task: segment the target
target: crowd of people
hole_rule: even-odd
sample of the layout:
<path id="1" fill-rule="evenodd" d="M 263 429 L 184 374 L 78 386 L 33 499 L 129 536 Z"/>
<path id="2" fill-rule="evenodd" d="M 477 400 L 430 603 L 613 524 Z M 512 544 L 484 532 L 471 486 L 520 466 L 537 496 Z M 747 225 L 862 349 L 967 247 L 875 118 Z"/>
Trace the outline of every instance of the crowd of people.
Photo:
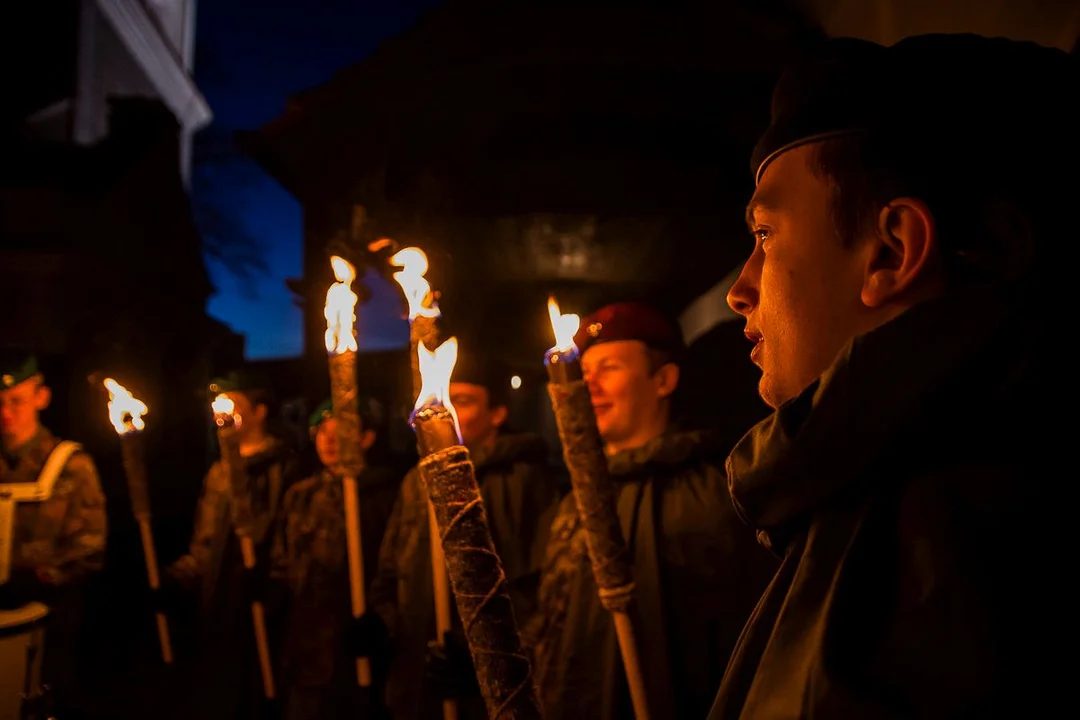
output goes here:
<path id="1" fill-rule="evenodd" d="M 1071 625 L 1061 601 L 1067 523 L 1059 500 L 1068 441 L 1053 419 L 1066 399 L 1067 376 L 1050 337 L 1067 333 L 1066 259 L 1078 238 L 1064 211 L 1077 195 L 1080 134 L 1076 57 L 1030 44 L 969 36 L 912 37 L 890 47 L 846 39 L 831 40 L 794 64 L 774 89 L 772 121 L 751 158 L 756 187 L 746 212 L 753 249 L 727 297 L 745 321 L 751 361 L 761 369 L 760 396 L 774 412 L 729 448 L 705 428 L 684 428 L 672 411 L 687 350 L 677 323 L 646 303 L 617 301 L 583 318 L 576 340 L 633 567 L 635 631 L 650 718 L 771 719 L 787 718 L 1034 717 L 1057 713 L 1067 664 L 1054 657 Z M 242 369 L 214 384 L 234 401 L 257 560 L 252 571 L 241 554 L 228 475 L 220 460 L 205 474 L 188 552 L 165 568 L 153 602 L 167 615 L 188 602 L 199 607 L 199 682 L 191 687 L 192 717 L 383 718 L 414 720 L 443 717 L 449 700 L 462 720 L 487 716 L 469 647 L 456 612 L 444 637 L 436 637 L 428 500 L 415 468 L 403 475 L 367 459 L 356 477 L 368 608 L 357 618 L 351 608 L 338 418 L 326 400 L 308 421 L 319 468 L 304 478 L 294 449 L 267 431 L 273 387 Z M 600 601 L 579 511 L 539 435 L 507 427 L 509 379 L 490 358 L 463 350 L 449 385 L 463 444 L 468 448 L 544 716 L 550 720 L 631 718 L 635 715 L 611 616 Z M 64 627 L 78 626 L 80 582 L 102 567 L 107 538 L 104 495 L 91 458 L 75 444 L 57 439 L 39 421 L 51 397 L 31 351 L 9 353 L 0 366 L 0 619 L 27 628 L 48 617 L 41 686 L 1 680 L 0 717 L 78 717 L 64 705 Z M 263 607 L 278 697 L 268 701 L 251 621 L 252 602 Z M 386 428 L 378 404 L 361 399 L 361 458 Z M 358 687 L 356 658 L 371 660 L 372 684 Z M 19 660 L 23 678 L 41 657 Z"/>

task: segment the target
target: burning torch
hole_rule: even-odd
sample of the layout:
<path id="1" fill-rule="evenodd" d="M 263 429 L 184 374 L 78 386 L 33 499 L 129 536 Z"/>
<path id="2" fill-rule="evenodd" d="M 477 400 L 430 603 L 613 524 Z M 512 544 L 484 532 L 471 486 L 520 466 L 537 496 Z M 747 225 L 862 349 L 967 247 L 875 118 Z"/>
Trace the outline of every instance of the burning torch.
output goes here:
<path id="1" fill-rule="evenodd" d="M 120 438 L 123 464 L 128 484 L 133 513 L 139 526 L 150 589 L 159 590 L 160 579 L 151 525 L 151 517 L 146 468 L 143 455 L 141 431 L 146 427 L 142 416 L 148 412 L 148 407 L 112 378 L 106 378 L 103 382 L 109 393 L 108 411 L 110 420 Z M 163 662 L 171 665 L 173 658 L 168 623 L 164 613 L 159 611 L 155 614 Z"/>
<path id="2" fill-rule="evenodd" d="M 256 562 L 256 557 L 253 536 L 254 521 L 244 466 L 240 453 L 239 434 L 242 419 L 235 411 L 234 401 L 225 394 L 219 394 L 212 403 L 220 450 L 220 461 L 229 483 L 234 513 L 235 531 L 239 540 L 244 566 L 248 572 L 253 572 Z M 255 598 L 252 602 L 252 617 L 265 696 L 269 699 L 275 698 L 275 688 L 267 634 L 263 603 Z"/>
<path id="3" fill-rule="evenodd" d="M 361 542 L 359 504 L 356 478 L 361 469 L 360 432 L 356 376 L 356 354 L 358 347 L 355 332 L 355 307 L 358 297 L 350 287 L 356 276 L 355 268 L 341 256 L 332 256 L 331 263 L 337 281 L 328 289 L 324 312 L 327 323 L 325 342 L 328 356 L 333 412 L 337 421 L 345 507 L 351 610 L 355 619 L 361 617 L 366 609 Z M 356 658 L 357 681 L 360 686 L 369 687 L 372 682 L 370 658 Z"/>
<path id="4" fill-rule="evenodd" d="M 449 338 L 431 353 L 423 342 L 419 346 L 418 366 L 422 380 L 422 388 L 417 398 L 413 419 L 421 457 L 418 469 L 437 522 L 432 535 L 440 542 L 445 555 L 445 563 L 476 671 L 478 684 L 490 719 L 538 720 L 542 717 L 533 687 L 529 660 L 523 653 L 501 562 L 493 543 L 469 451 L 462 445 L 455 411 L 449 399 L 449 385 L 458 350 L 456 338 Z"/>
<path id="5" fill-rule="evenodd" d="M 441 314 L 429 282 L 424 276 L 429 266 L 426 254 L 420 248 L 408 247 L 395 253 L 390 259 L 391 265 L 403 268 L 392 275 L 401 287 L 407 300 L 410 329 L 410 364 L 412 372 L 413 392 L 417 397 L 423 396 L 423 382 L 420 370 L 420 348 L 438 348 L 440 344 L 438 320 Z M 442 545 L 439 541 L 437 522 L 433 505 L 429 502 L 429 534 L 432 565 L 436 628 L 436 643 L 442 647 L 444 635 L 451 630 L 450 591 Z M 448 699 L 443 702 L 444 720 L 453 720 L 458 716 L 455 700 Z"/>
<path id="6" fill-rule="evenodd" d="M 587 385 L 583 379 L 578 350 L 573 340 L 581 322 L 577 315 L 562 315 L 555 298 L 549 298 L 548 308 L 556 343 L 544 356 L 549 378 L 549 393 L 580 518 L 586 533 L 586 542 L 601 603 L 612 614 L 634 709 L 636 720 L 646 720 L 649 716 L 644 680 L 629 610 L 634 594 L 632 567 L 616 510 L 616 488 L 610 477 Z"/>

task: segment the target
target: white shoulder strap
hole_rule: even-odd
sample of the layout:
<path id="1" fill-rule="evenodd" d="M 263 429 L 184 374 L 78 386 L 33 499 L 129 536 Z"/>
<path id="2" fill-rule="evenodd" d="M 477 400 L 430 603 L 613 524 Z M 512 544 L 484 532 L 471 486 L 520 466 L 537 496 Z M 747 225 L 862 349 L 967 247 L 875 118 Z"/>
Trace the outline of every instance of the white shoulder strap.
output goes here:
<path id="1" fill-rule="evenodd" d="M 35 482 L 0 484 L 0 585 L 6 583 L 10 576 L 12 555 L 15 507 L 18 502 L 43 502 L 51 497 L 55 484 L 64 467 L 73 454 L 81 449 L 80 444 L 70 441 L 61 441 L 51 452 Z"/>
<path id="2" fill-rule="evenodd" d="M 81 445 L 72 441 L 61 441 L 50 454 L 44 465 L 36 483 L 38 490 L 37 500 L 42 501 L 51 497 L 56 481 L 70 458 L 81 449 Z"/>

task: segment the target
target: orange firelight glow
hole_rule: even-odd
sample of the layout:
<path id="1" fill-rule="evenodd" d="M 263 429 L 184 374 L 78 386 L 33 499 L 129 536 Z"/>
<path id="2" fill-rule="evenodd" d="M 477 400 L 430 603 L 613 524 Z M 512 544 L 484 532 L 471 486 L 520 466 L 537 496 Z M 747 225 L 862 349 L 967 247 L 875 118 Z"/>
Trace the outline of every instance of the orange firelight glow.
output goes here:
<path id="1" fill-rule="evenodd" d="M 458 342 L 456 337 L 451 337 L 445 341 L 432 352 L 421 341 L 418 345 L 419 370 L 422 382 L 422 387 L 414 407 L 418 411 L 426 407 L 442 406 L 452 415 L 460 438 L 460 429 L 456 411 L 450 400 L 450 387 L 451 378 L 458 354 Z"/>
<path id="2" fill-rule="evenodd" d="M 548 301 L 548 310 L 555 340 L 555 345 L 549 352 L 565 353 L 576 349 L 573 339 L 580 326 L 580 317 L 576 314 L 561 314 L 559 305 L 552 295 Z"/>
<path id="3" fill-rule="evenodd" d="M 355 352 L 358 348 L 355 330 L 356 321 L 355 308 L 358 297 L 351 289 L 351 283 L 355 280 L 356 274 L 355 267 L 341 256 L 331 256 L 331 264 L 337 281 L 327 291 L 324 313 L 327 323 L 327 329 L 325 335 L 325 346 L 328 353 L 339 354 L 350 351 Z"/>
<path id="4" fill-rule="evenodd" d="M 408 304 L 408 319 L 411 321 L 418 317 L 439 317 L 441 313 L 437 305 L 429 283 L 424 276 L 429 267 L 427 256 L 419 247 L 408 247 L 397 252 L 390 259 L 391 264 L 402 269 L 392 275 L 402 288 Z"/>
<path id="5" fill-rule="evenodd" d="M 226 394 L 219 394 L 214 400 L 211 405 L 216 420 L 218 425 L 224 425 L 226 418 L 231 418 L 236 427 L 241 426 L 241 416 L 235 413 L 235 402 Z"/>
<path id="6" fill-rule="evenodd" d="M 133 396 L 127 389 L 111 378 L 107 378 L 102 382 L 109 392 L 108 412 L 110 421 L 119 435 L 124 435 L 130 432 L 139 431 L 145 429 L 145 423 L 141 416 L 148 412 L 147 405 Z"/>

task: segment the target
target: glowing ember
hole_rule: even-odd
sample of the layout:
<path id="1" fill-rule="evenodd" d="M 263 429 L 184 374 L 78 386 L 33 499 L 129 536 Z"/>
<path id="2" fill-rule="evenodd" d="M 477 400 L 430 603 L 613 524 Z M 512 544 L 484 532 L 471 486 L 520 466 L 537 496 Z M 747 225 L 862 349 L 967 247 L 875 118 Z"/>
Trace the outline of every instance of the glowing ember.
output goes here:
<path id="1" fill-rule="evenodd" d="M 110 398 L 108 405 L 109 418 L 119 436 L 130 432 L 143 430 L 146 426 L 141 416 L 149 411 L 147 405 L 133 396 L 128 390 L 111 378 L 107 378 L 102 382 L 109 392 Z"/>
<path id="2" fill-rule="evenodd" d="M 571 353 L 576 354 L 577 349 L 573 339 L 580 326 L 580 317 L 576 314 L 560 314 L 560 308 L 553 296 L 548 299 L 549 315 L 555 339 L 555 346 L 548 352 L 563 353 Z"/>
<path id="3" fill-rule="evenodd" d="M 228 417 L 231 418 L 234 424 L 238 427 L 241 423 L 241 417 L 235 413 L 235 402 L 226 394 L 219 394 L 214 400 L 211 405 L 216 421 L 218 425 L 224 425 Z"/>
<path id="4" fill-rule="evenodd" d="M 429 407 L 442 406 L 452 415 L 460 439 L 460 429 L 456 411 L 451 402 L 449 389 L 452 373 L 458 356 L 458 343 L 456 337 L 451 337 L 438 346 L 434 352 L 428 350 L 422 341 L 418 345 L 419 370 L 422 382 L 422 388 L 414 406 L 416 411 Z"/>
<path id="5" fill-rule="evenodd" d="M 325 335 L 325 345 L 328 353 L 337 354 L 349 351 L 357 351 L 358 347 L 354 329 L 356 321 L 355 308 L 358 297 L 350 288 L 357 274 L 353 265 L 340 256 L 332 256 L 331 263 L 336 280 L 327 291 L 324 313 L 327 323 L 327 329 Z"/>
<path id="6" fill-rule="evenodd" d="M 429 267 L 427 256 L 419 247 L 408 247 L 399 251 L 390 258 L 390 263 L 403 269 L 392 274 L 406 295 L 410 322 L 417 317 L 438 317 L 440 313 L 429 283 L 424 277 Z"/>

